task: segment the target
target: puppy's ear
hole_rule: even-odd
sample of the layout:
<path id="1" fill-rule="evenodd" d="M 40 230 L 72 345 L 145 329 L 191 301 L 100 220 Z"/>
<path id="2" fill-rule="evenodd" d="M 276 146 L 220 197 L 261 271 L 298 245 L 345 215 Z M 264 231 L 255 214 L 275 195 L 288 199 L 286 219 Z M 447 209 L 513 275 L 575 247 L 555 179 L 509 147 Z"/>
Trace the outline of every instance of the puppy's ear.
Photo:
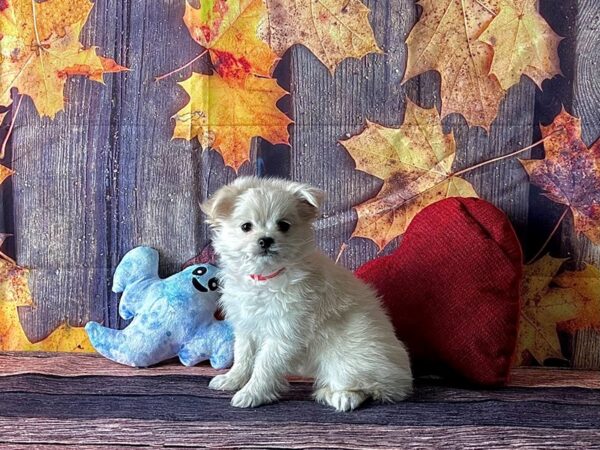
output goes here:
<path id="1" fill-rule="evenodd" d="M 325 196 L 324 192 L 322 190 L 306 184 L 296 184 L 294 187 L 294 194 L 300 201 L 300 212 L 302 216 L 309 220 L 315 220 L 319 215 L 319 211 L 324 200 Z"/>
<path id="2" fill-rule="evenodd" d="M 232 212 L 234 208 L 236 199 L 240 192 L 240 190 L 235 186 L 231 185 L 227 185 L 216 191 L 210 198 L 200 205 L 201 210 L 207 217 L 207 222 L 212 226 L 217 226 L 219 222 L 227 218 Z"/>

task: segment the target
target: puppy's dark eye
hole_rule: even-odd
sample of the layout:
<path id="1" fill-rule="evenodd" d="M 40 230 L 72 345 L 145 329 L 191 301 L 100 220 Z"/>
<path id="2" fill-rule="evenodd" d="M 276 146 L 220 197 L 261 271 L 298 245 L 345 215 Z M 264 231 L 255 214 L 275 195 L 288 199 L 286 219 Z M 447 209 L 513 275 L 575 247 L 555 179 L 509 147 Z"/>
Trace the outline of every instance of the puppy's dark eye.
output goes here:
<path id="1" fill-rule="evenodd" d="M 248 222 L 241 225 L 241 227 L 242 231 L 247 233 L 248 232 L 252 230 L 252 223 Z"/>
<path id="2" fill-rule="evenodd" d="M 284 221 L 278 221 L 277 224 L 278 230 L 284 233 L 288 231 L 289 230 L 291 225 L 288 222 Z"/>
<path id="3" fill-rule="evenodd" d="M 217 290 L 219 286 L 218 281 L 216 278 L 211 278 L 208 283 L 208 286 L 211 291 Z"/>

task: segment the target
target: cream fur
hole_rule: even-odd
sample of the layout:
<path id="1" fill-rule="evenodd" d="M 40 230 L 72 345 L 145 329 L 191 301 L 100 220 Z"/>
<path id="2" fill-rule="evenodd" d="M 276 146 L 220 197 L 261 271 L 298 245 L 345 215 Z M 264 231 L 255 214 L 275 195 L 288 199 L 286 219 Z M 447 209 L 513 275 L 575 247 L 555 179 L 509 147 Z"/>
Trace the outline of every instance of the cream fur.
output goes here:
<path id="1" fill-rule="evenodd" d="M 408 355 L 403 345 L 396 337 L 391 324 L 373 290 L 355 277 L 351 272 L 337 265 L 315 248 L 312 225 L 322 201 L 322 192 L 307 185 L 282 180 L 242 177 L 215 193 L 203 206 L 213 230 L 213 242 L 222 270 L 222 306 L 235 331 L 234 365 L 228 373 L 214 377 L 208 386 L 213 389 L 237 391 L 231 402 L 236 407 L 253 407 L 275 401 L 287 387 L 286 374 L 315 377 L 315 400 L 328 404 L 341 411 L 353 410 L 369 397 L 383 401 L 403 400 L 411 392 L 412 378 Z M 257 242 L 260 237 L 272 237 L 275 242 L 272 247 L 274 254 L 264 256 Z M 250 274 L 270 274 L 284 267 L 286 271 L 269 281 L 252 281 Z M 287 232 L 279 231 L 277 223 L 283 219 L 291 225 Z M 241 224 L 252 223 L 252 231 L 242 232 Z"/>

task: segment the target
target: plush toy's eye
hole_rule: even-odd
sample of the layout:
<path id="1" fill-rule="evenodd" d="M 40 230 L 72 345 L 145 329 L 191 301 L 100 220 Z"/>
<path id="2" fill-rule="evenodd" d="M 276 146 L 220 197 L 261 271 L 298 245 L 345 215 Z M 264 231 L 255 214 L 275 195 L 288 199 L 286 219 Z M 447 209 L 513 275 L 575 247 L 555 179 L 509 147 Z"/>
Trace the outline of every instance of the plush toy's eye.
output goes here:
<path id="1" fill-rule="evenodd" d="M 215 278 L 211 278 L 208 283 L 208 286 L 211 291 L 217 290 L 219 286 L 218 280 Z"/>
<path id="2" fill-rule="evenodd" d="M 278 230 L 284 233 L 288 231 L 290 228 L 290 223 L 285 221 L 278 221 L 277 224 Z"/>
<path id="3" fill-rule="evenodd" d="M 242 224 L 241 228 L 243 232 L 247 233 L 248 232 L 252 230 L 252 223 L 248 222 L 243 224 Z"/>
<path id="4" fill-rule="evenodd" d="M 195 275 L 200 276 L 204 275 L 207 271 L 207 268 L 203 266 L 199 267 L 192 272 L 194 276 Z"/>

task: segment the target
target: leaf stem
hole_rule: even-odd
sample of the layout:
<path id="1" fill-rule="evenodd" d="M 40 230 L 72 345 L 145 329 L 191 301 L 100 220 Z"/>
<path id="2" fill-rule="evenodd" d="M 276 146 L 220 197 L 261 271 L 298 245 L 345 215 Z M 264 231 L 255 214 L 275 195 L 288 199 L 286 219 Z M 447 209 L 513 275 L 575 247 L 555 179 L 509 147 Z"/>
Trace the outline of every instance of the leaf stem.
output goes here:
<path id="1" fill-rule="evenodd" d="M 524 152 L 540 144 L 547 140 L 555 134 L 565 129 L 561 127 L 538 141 L 524 148 L 515 151 L 508 154 L 490 159 L 482 162 L 470 167 L 455 172 L 449 175 L 449 177 L 455 176 L 459 176 L 486 165 L 512 157 Z"/>
<path id="2" fill-rule="evenodd" d="M 335 264 L 339 264 L 338 263 L 342 255 L 347 248 L 348 247 L 347 243 L 343 242 L 341 246 L 337 256 L 335 260 Z"/>
<path id="3" fill-rule="evenodd" d="M 156 77 L 155 77 L 154 81 L 157 82 L 172 75 L 177 72 L 184 69 L 189 66 L 202 57 L 208 52 L 208 48 L 200 54 L 184 65 L 178 68 L 177 68 L 170 72 L 160 76 Z"/>
<path id="4" fill-rule="evenodd" d="M 10 126 L 4 139 L 0 151 L 0 159 L 3 159 L 5 156 L 5 151 L 9 140 L 12 133 L 18 112 L 19 112 L 23 96 L 24 95 L 20 95 L 15 109 L 13 113 L 12 113 Z"/>
<path id="5" fill-rule="evenodd" d="M 550 234 L 536 254 L 525 263 L 530 264 L 538 258 L 549 243 L 561 224 L 570 208 L 571 207 L 567 206 L 556 223 Z"/>

